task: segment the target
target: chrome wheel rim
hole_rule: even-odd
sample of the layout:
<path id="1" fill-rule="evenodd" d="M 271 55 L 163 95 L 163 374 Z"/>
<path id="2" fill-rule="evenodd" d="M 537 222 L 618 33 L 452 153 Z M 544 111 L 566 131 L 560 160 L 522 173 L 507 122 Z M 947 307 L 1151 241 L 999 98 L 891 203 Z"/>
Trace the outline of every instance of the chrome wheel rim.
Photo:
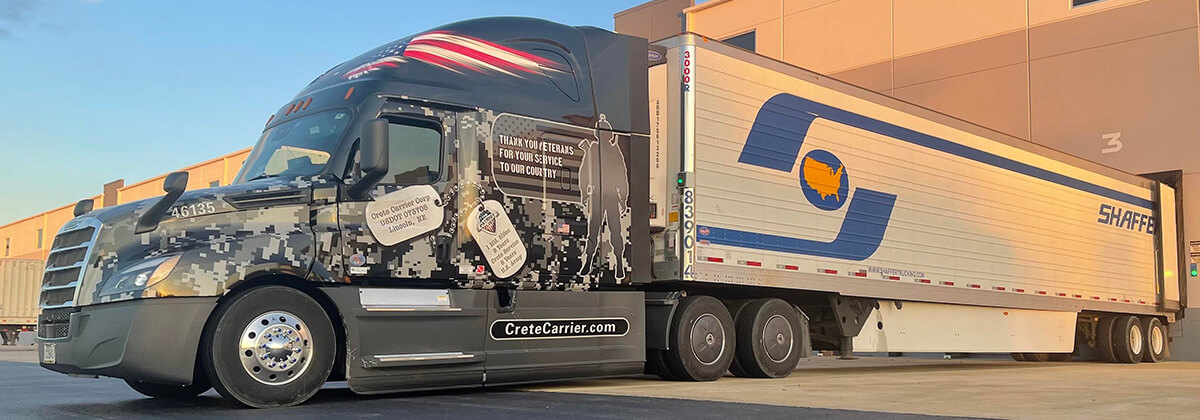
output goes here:
<path id="1" fill-rule="evenodd" d="M 1143 348 L 1144 338 L 1140 326 L 1135 324 L 1131 326 L 1130 330 L 1129 339 L 1130 348 L 1133 354 L 1140 354 Z"/>
<path id="2" fill-rule="evenodd" d="M 239 343 L 239 357 L 245 372 L 260 383 L 275 386 L 287 384 L 300 377 L 307 369 L 313 356 L 312 351 L 314 345 L 308 326 L 298 317 L 285 311 L 270 311 L 256 317 L 244 328 Z"/>
<path id="3" fill-rule="evenodd" d="M 792 327 L 789 321 L 784 316 L 776 314 L 770 317 L 764 324 L 762 340 L 765 352 L 769 359 L 777 363 L 781 363 L 787 359 L 792 351 L 793 335 Z"/>
<path id="4" fill-rule="evenodd" d="M 701 364 L 708 365 L 714 364 L 722 357 L 724 350 L 724 334 L 722 322 L 715 315 L 706 313 L 700 316 L 692 325 L 690 334 L 692 351 L 694 356 Z"/>

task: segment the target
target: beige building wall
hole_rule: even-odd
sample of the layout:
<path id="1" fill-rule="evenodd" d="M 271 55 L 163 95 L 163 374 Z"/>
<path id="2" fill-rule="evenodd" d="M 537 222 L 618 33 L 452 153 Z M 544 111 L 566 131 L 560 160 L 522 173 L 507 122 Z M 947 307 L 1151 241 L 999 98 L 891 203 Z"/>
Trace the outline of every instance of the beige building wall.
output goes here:
<path id="1" fill-rule="evenodd" d="M 73 218 L 74 202 L 60 207 L 0 226 L 0 247 L 0 258 L 45 260 L 55 235 L 62 225 Z M 227 155 L 180 169 L 189 173 L 188 190 L 207 188 L 216 185 L 227 185 L 231 183 L 251 150 L 245 149 Z M 116 198 L 107 197 L 103 194 L 92 197 L 95 208 L 102 208 L 105 202 L 121 204 L 163 195 L 162 184 L 166 174 L 114 189 Z"/>
<path id="2" fill-rule="evenodd" d="M 614 16 L 614 30 L 619 33 L 636 34 L 652 41 L 669 37 L 683 32 L 682 20 L 682 10 L 692 5 L 692 0 L 653 0 L 623 11 L 617 12 Z"/>
<path id="3" fill-rule="evenodd" d="M 689 30 L 719 40 L 755 31 L 757 52 L 1000 131 L 1133 172 L 1146 172 L 1167 166 L 1181 168 L 1196 160 L 1198 152 L 1180 153 L 1174 144 L 1158 140 L 1170 137 L 1200 138 L 1200 126 L 1186 116 L 1200 110 L 1200 84 L 1196 0 L 1104 0 L 1074 8 L 1068 0 L 712 0 L 684 9 Z M 672 16 L 683 2 L 658 0 L 615 15 L 617 31 L 646 36 L 649 22 Z M 1124 150 L 1103 154 L 1109 138 L 1119 134 Z M 659 39 L 668 32 L 658 32 L 649 38 Z"/>

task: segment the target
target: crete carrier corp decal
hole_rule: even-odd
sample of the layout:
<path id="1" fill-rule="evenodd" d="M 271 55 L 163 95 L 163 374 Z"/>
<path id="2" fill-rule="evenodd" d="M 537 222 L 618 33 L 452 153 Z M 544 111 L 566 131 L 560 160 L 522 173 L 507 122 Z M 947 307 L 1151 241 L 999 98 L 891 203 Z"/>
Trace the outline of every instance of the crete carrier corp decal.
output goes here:
<path id="1" fill-rule="evenodd" d="M 576 318 L 572 319 L 514 319 L 498 320 L 493 322 L 490 329 L 491 337 L 495 340 L 563 339 L 569 338 L 620 337 L 626 335 L 629 330 L 628 320 L 624 318 Z"/>

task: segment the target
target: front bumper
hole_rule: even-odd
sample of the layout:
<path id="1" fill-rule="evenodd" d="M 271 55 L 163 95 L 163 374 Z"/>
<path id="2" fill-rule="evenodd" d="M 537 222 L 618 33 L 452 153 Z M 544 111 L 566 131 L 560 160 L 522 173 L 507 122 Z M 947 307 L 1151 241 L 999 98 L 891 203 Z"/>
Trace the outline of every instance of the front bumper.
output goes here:
<path id="1" fill-rule="evenodd" d="M 65 374 L 98 375 L 162 384 L 186 385 L 192 382 L 199 342 L 206 322 L 216 305 L 218 297 L 187 297 L 142 299 L 88 306 L 70 315 L 68 336 L 60 339 L 42 339 L 39 345 L 40 354 L 45 355 L 45 345 L 54 344 L 55 363 L 40 363 L 45 368 Z"/>

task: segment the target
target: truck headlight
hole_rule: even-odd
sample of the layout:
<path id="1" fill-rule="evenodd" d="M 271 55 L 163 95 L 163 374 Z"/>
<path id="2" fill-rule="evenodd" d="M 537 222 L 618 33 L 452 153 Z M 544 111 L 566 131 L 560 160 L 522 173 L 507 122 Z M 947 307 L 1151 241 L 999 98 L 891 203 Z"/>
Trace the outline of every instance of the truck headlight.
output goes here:
<path id="1" fill-rule="evenodd" d="M 166 278 L 173 271 L 180 258 L 180 254 L 175 256 L 149 259 L 129 267 L 123 270 L 106 282 L 101 295 L 107 296 L 118 295 L 128 295 L 122 297 L 129 298 L 138 296 L 145 297 L 152 297 L 156 295 L 150 292 L 154 285 Z"/>

